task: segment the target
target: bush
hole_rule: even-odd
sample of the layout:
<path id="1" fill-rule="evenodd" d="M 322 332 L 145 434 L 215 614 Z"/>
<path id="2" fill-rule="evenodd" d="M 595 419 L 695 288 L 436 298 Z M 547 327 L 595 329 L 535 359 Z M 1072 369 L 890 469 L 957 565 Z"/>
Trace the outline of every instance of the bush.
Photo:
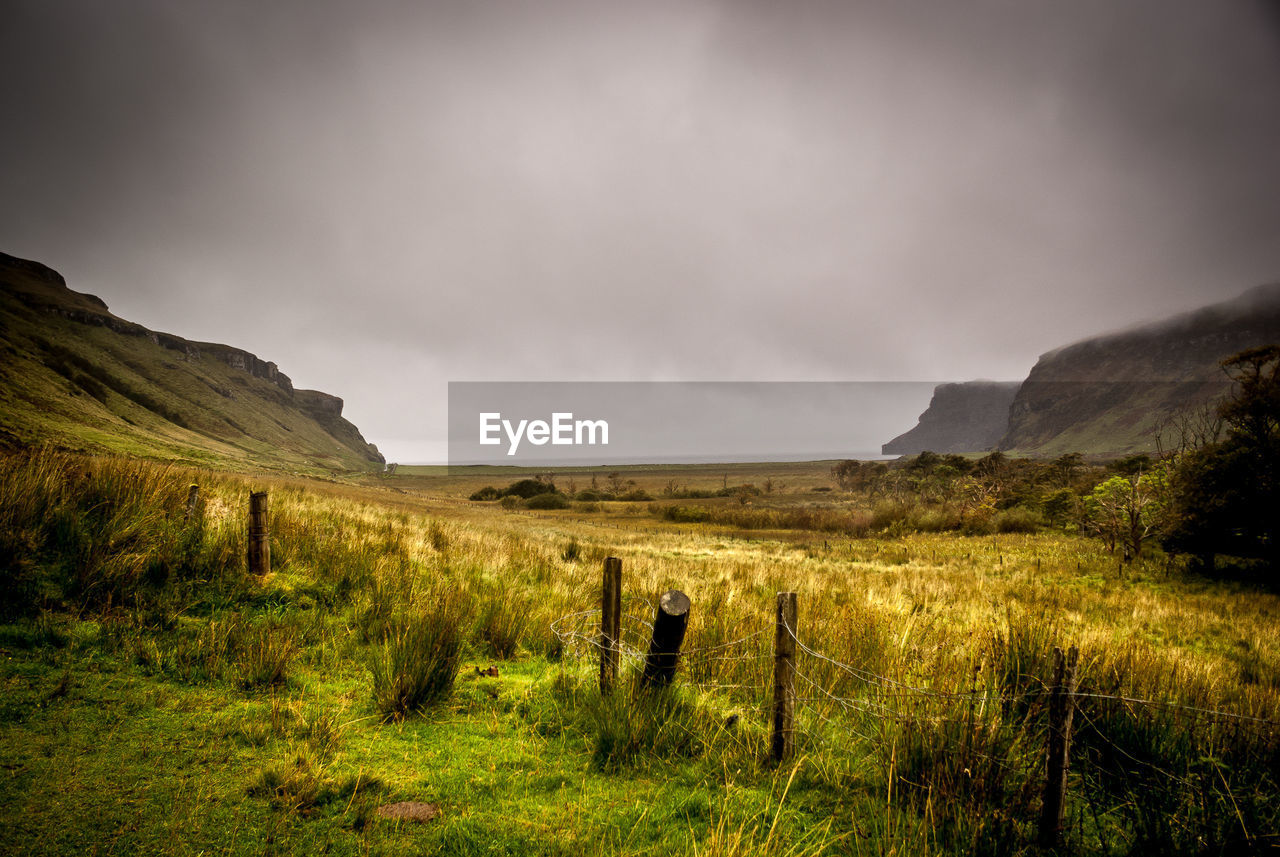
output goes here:
<path id="1" fill-rule="evenodd" d="M 999 512 L 994 516 L 993 523 L 997 533 L 1036 533 L 1042 524 L 1042 517 L 1034 510 L 1019 505 Z"/>
<path id="2" fill-rule="evenodd" d="M 469 495 L 469 500 L 474 501 L 490 501 L 499 499 L 501 495 L 497 488 L 490 486 L 486 486 Z"/>
<path id="3" fill-rule="evenodd" d="M 663 517 L 670 521 L 678 523 L 699 523 L 706 522 L 710 516 L 709 512 L 705 507 L 672 505 L 663 508 Z"/>
<path id="4" fill-rule="evenodd" d="M 906 520 L 910 512 L 910 507 L 905 503 L 885 500 L 877 503 L 872 511 L 870 526 L 872 530 L 883 530 Z"/>
<path id="5" fill-rule="evenodd" d="M 502 497 L 512 496 L 527 500 L 538 495 L 556 492 L 555 484 L 534 479 L 523 479 L 512 483 L 500 492 Z"/>
<path id="6" fill-rule="evenodd" d="M 916 509 L 909 519 L 910 527 L 918 532 L 929 533 L 935 533 L 958 529 L 960 525 L 959 516 L 947 509 L 935 508 Z"/>
<path id="7" fill-rule="evenodd" d="M 569 500 L 564 495 L 557 493 L 544 493 L 529 498 L 526 502 L 526 507 L 530 509 L 544 510 L 551 509 L 565 509 L 569 508 L 570 504 Z"/>

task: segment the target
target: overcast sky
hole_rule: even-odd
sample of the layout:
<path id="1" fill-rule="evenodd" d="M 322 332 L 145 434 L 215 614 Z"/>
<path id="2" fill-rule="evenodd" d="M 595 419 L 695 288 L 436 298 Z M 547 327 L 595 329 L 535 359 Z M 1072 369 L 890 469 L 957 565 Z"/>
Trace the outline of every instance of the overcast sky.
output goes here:
<path id="1" fill-rule="evenodd" d="M 156 329 L 242 347 L 276 363 L 298 383 L 344 397 L 348 416 L 395 461 L 429 458 L 445 438 L 446 382 L 476 380 L 952 380 L 1023 377 L 1040 353 L 1083 336 L 1192 308 L 1280 278 L 1280 14 L 1262 0 L 630 0 L 387 2 L 111 0 L 0 0 L 0 249 L 57 267 L 75 289 L 101 295 L 117 314 Z"/>

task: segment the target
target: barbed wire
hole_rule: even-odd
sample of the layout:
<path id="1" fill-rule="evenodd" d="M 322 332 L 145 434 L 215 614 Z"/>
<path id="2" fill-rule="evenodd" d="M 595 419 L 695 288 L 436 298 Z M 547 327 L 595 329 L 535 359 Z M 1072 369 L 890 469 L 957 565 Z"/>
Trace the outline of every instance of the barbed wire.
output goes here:
<path id="1" fill-rule="evenodd" d="M 1280 726 L 1280 721 L 1271 719 L 1200 707 L 1172 701 L 1151 700 L 1114 695 L 1075 692 L 1071 694 L 1075 699 L 1091 699 L 1108 700 L 1144 706 L 1187 711 L 1208 719 L 1220 718 L 1262 724 L 1272 727 Z"/>
<path id="2" fill-rule="evenodd" d="M 839 681 L 829 686 L 796 668 L 796 676 L 816 690 L 818 695 L 796 699 L 821 718 L 828 719 L 815 709 L 814 703 L 834 704 L 845 712 L 901 721 L 915 719 L 884 703 L 907 701 L 917 704 L 928 702 L 946 703 L 965 702 L 995 707 L 1015 703 L 1026 704 L 1044 700 L 1054 692 L 1037 676 L 1018 672 L 1017 678 L 1030 680 L 1041 685 L 1018 693 L 947 691 L 912 684 L 837 660 L 815 649 L 800 639 L 794 629 L 783 619 L 782 627 L 801 653 L 861 683 L 865 689 L 861 696 L 846 696 L 833 692 Z M 770 633 L 773 629 L 765 627 L 730 641 L 681 651 L 681 659 L 689 672 L 703 666 L 753 663 L 757 664 L 773 659 L 773 652 L 747 649 L 747 644 Z M 1280 726 L 1280 720 L 1202 707 L 1169 700 L 1156 700 L 1113 694 L 1074 691 L 1069 694 L 1076 700 L 1109 701 L 1134 706 L 1182 711 L 1209 720 L 1221 719 L 1261 725 L 1271 729 Z M 601 615 L 599 608 L 567 614 L 551 622 L 551 630 L 564 646 L 586 651 L 605 651 L 598 628 L 589 631 L 564 628 L 568 622 Z M 643 661 L 648 655 L 641 648 L 643 640 L 634 645 L 627 641 L 629 629 L 633 640 L 637 639 L 636 626 L 652 630 L 652 623 L 639 616 L 623 614 L 623 638 L 613 645 L 628 660 Z M 762 690 L 766 688 L 738 683 L 718 683 L 706 675 L 688 682 L 702 690 Z M 633 599 L 651 609 L 652 605 L 645 599 Z"/>
<path id="3" fill-rule="evenodd" d="M 1046 695 L 1051 692 L 1047 689 L 1029 691 L 1015 695 L 993 695 L 989 693 L 942 691 L 912 685 L 840 662 L 813 649 L 800 640 L 794 631 L 783 617 L 782 624 L 784 629 L 800 650 L 809 656 L 829 664 L 863 682 L 869 686 L 888 685 L 898 689 L 895 693 L 902 696 L 912 695 L 950 700 L 963 700 L 989 702 L 1006 702 L 1021 701 L 1030 697 Z M 882 699 L 891 694 L 877 693 Z"/>

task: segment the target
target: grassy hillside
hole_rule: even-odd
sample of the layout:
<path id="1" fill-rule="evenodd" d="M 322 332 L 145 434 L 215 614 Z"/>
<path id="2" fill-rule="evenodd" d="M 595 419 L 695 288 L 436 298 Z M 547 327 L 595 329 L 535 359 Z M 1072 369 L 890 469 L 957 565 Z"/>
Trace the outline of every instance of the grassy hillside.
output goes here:
<path id="1" fill-rule="evenodd" d="M 1042 355 L 1020 388 L 1009 410 L 1008 432 L 1000 442 L 1000 449 L 1050 456 L 1075 451 L 1105 455 L 1152 452 L 1162 431 L 1169 444 L 1170 422 L 1226 396 L 1231 387 L 1218 362 L 1243 350 L 1280 342 L 1280 284 L 1273 284 L 1185 315 L 1080 342 Z"/>
<path id="2" fill-rule="evenodd" d="M 914 428 L 884 445 L 885 453 L 914 454 L 926 449 L 936 452 L 979 452 L 994 448 L 1018 454 L 1048 457 L 1077 452 L 1102 458 L 1156 451 L 1159 437 L 1167 449 L 1177 445 L 1177 422 L 1221 400 L 1231 388 L 1218 362 L 1246 349 L 1280 342 L 1280 283 L 1253 289 L 1231 300 L 1158 322 L 1092 338 L 1044 353 L 1022 383 L 1014 388 L 985 382 L 939 385 L 929 407 Z"/>
<path id="3" fill-rule="evenodd" d="M 427 472 L 385 478 L 364 487 L 282 477 L 255 479 L 127 461 L 39 453 L 0 459 L 0 560 L 4 567 L 0 725 L 0 853 L 555 854 L 1032 854 L 1043 766 L 1051 647 L 1078 644 L 1082 666 L 1062 854 L 1257 854 L 1280 836 L 1275 771 L 1280 770 L 1279 599 L 1273 594 L 1186 577 L 1157 560 L 1121 568 L 1095 541 L 1058 532 L 974 536 L 877 532 L 856 540 L 829 533 L 748 533 L 721 526 L 664 522 L 641 503 L 584 504 L 543 513 L 462 499 L 477 479 L 433 484 Z M 767 762 L 775 592 L 799 592 L 798 754 L 780 767 Z M 683 661 L 671 692 L 646 696 L 632 684 L 658 593 L 679 587 L 694 603 Z M 612 697 L 597 692 L 594 638 L 603 557 L 623 559 L 625 681 Z M 249 487 L 270 490 L 273 573 L 258 580 L 245 573 L 245 509 Z M 381 820 L 375 808 L 395 801 L 432 802 L 442 814 L 426 824 Z M 787 466 L 806 495 L 823 477 Z M 713 475 L 682 469 L 670 478 L 715 484 Z M 754 502 L 802 503 L 789 488 Z M 195 482 L 203 499 L 187 514 L 187 485 Z"/>
<path id="4" fill-rule="evenodd" d="M 0 443 L 15 446 L 46 443 L 73 450 L 100 451 L 236 468 L 263 467 L 309 472 L 368 469 L 381 463 L 382 458 L 341 415 L 341 400 L 319 392 L 294 389 L 288 378 L 273 365 L 237 349 L 160 334 L 114 316 L 100 299 L 68 289 L 59 274 L 44 266 L 0 254 Z"/>

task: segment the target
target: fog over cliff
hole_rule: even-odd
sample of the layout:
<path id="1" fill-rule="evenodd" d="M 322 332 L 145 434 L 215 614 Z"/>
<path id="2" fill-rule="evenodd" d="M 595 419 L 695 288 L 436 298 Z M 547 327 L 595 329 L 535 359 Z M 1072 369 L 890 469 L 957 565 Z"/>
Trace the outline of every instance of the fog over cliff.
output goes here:
<path id="1" fill-rule="evenodd" d="M 407 3 L 399 0 L 175 3 L 170 0 L 7 0 L 0 36 L 0 191 L 0 250 L 47 263 L 129 320 L 194 339 L 229 343 L 280 362 L 298 383 L 342 396 L 348 417 L 394 461 L 440 456 L 449 380 L 955 380 L 1024 377 L 1041 352 L 1084 337 L 1213 302 L 1280 276 L 1280 16 L 1274 2 L 1203 0 L 890 2 L 694 0 Z"/>

